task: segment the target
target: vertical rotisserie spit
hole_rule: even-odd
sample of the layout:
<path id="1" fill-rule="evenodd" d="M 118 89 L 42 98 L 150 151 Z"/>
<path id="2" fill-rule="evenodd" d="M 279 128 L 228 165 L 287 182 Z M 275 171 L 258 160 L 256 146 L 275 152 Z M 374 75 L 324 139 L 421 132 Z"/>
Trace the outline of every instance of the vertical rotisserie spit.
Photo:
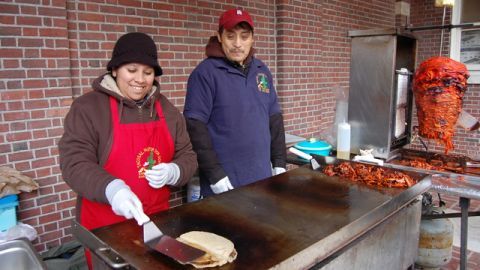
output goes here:
<path id="1" fill-rule="evenodd" d="M 445 146 L 445 154 L 454 147 L 452 142 L 453 138 L 455 125 L 462 108 L 462 102 L 464 94 L 467 89 L 467 81 L 469 74 L 465 65 L 447 57 L 436 56 L 428 59 L 420 64 L 415 74 L 413 90 L 417 109 L 417 114 L 419 126 L 419 135 L 426 138 L 433 139 L 442 142 Z"/>

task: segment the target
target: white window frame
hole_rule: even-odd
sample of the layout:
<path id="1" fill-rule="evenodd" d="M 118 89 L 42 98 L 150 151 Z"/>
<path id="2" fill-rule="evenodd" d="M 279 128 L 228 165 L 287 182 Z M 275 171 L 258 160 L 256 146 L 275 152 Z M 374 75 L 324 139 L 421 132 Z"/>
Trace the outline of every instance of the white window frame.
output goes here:
<path id="1" fill-rule="evenodd" d="M 461 38 L 462 28 L 451 28 L 450 51 L 450 57 L 455 60 L 460 61 Z M 468 84 L 480 84 L 480 64 L 466 64 L 467 68 L 470 74 L 470 78 L 468 80 Z M 463 0 L 456 0 L 452 12 L 452 24 L 455 25 L 460 24 L 460 20 Z M 469 30 L 464 30 L 467 31 Z"/>

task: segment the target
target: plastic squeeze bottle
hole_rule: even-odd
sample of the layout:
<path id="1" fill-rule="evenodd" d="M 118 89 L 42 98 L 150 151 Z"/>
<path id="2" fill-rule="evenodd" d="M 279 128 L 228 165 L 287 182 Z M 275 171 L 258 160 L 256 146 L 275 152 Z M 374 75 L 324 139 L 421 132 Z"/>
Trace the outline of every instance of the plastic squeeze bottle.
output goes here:
<path id="1" fill-rule="evenodd" d="M 337 158 L 349 160 L 350 158 L 350 139 L 351 129 L 350 124 L 346 122 L 343 122 L 338 124 L 337 137 Z"/>

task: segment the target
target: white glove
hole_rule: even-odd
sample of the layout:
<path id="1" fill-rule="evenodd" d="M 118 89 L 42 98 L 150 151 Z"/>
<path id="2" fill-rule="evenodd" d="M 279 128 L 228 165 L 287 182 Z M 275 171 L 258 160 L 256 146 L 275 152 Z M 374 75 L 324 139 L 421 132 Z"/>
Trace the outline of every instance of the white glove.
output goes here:
<path id="1" fill-rule="evenodd" d="M 273 168 L 272 169 L 272 174 L 273 176 L 286 172 L 286 169 L 281 167 L 275 167 Z"/>
<path id="2" fill-rule="evenodd" d="M 216 194 L 222 193 L 227 191 L 230 190 L 234 189 L 228 177 L 228 175 L 220 180 L 215 184 L 210 186 L 213 192 Z"/>
<path id="3" fill-rule="evenodd" d="M 123 216 L 128 219 L 135 218 L 135 219 L 139 225 L 142 225 L 150 220 L 145 214 L 143 210 L 142 204 L 138 198 L 125 183 L 124 180 L 116 179 L 107 185 L 106 190 L 106 195 L 108 200 L 112 207 L 113 212 L 118 215 Z"/>
<path id="4" fill-rule="evenodd" d="M 160 163 L 160 164 L 153 166 L 151 170 L 146 170 L 145 175 L 146 179 L 149 181 L 149 185 L 153 188 L 160 188 L 166 185 L 173 185 L 177 182 L 180 177 L 180 170 L 177 164 L 173 163 Z"/>

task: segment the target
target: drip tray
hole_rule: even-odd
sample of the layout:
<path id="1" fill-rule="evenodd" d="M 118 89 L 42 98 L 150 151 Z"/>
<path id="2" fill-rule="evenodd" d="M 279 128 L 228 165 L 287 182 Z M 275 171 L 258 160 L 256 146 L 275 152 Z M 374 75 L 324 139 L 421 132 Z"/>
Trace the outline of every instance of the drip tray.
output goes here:
<path id="1" fill-rule="evenodd" d="M 402 166 L 413 167 L 433 172 L 442 172 L 480 176 L 480 166 L 479 168 L 480 161 L 476 161 L 462 155 L 447 155 L 439 153 L 434 153 L 417 150 L 407 149 L 400 149 L 397 155 L 386 162 L 388 163 Z"/>

